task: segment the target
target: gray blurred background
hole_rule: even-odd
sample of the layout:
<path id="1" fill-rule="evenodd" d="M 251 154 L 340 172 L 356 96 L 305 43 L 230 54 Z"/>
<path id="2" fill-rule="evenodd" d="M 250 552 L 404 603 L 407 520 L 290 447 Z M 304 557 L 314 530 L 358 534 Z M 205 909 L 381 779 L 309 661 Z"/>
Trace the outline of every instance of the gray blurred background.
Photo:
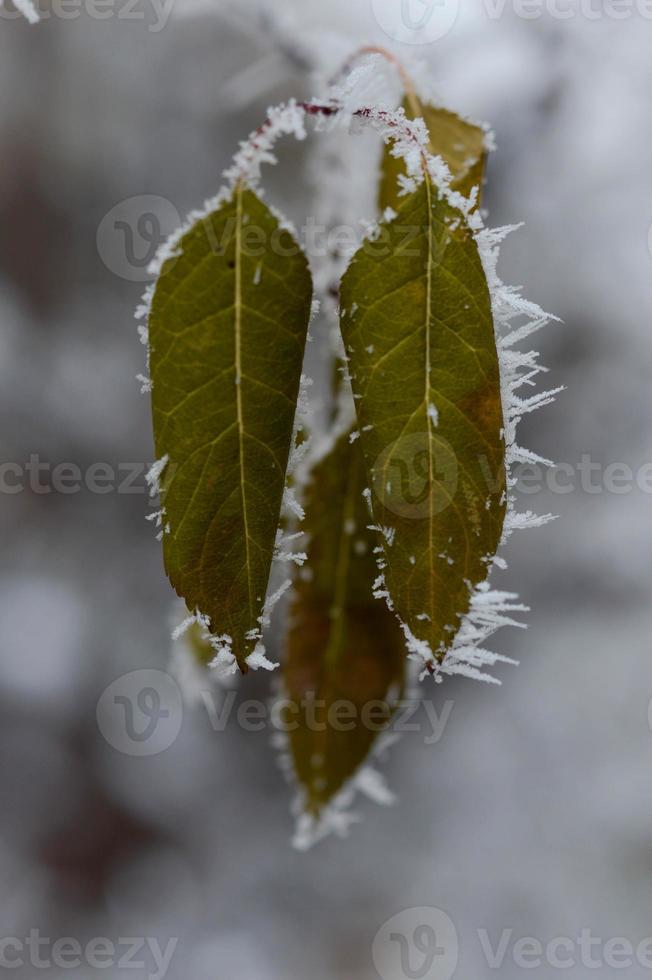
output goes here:
<path id="1" fill-rule="evenodd" d="M 586 926 L 603 941 L 622 936 L 634 945 L 652 934 L 652 740 L 647 711 L 652 692 L 650 471 L 642 469 L 652 458 L 652 259 L 649 242 L 652 219 L 652 22 L 634 8 L 621 20 L 586 2 L 569 17 L 518 18 L 510 4 L 494 19 L 477 0 L 463 0 L 454 28 L 430 45 L 391 44 L 366 0 L 220 3 L 178 0 L 164 24 L 147 0 L 129 18 L 118 1 L 108 18 L 47 16 L 38 26 L 0 17 L 0 460 L 23 466 L 33 457 L 46 464 L 147 463 L 153 458 L 148 404 L 134 379 L 144 364 L 132 314 L 142 291 L 142 263 L 125 267 L 125 235 L 97 237 L 102 219 L 124 200 L 156 195 L 163 226 L 215 193 L 238 141 L 259 123 L 269 102 L 311 94 L 313 69 L 331 71 L 363 42 L 386 43 L 410 66 L 415 56 L 427 64 L 438 92 L 449 106 L 490 122 L 497 135 L 487 194 L 491 225 L 526 222 L 503 246 L 501 276 L 565 322 L 536 337 L 553 386 L 568 385 L 556 404 L 523 422 L 521 443 L 568 466 L 563 495 L 544 488 L 523 505 L 561 516 L 553 526 L 516 535 L 495 584 L 516 589 L 531 608 L 528 631 L 503 631 L 493 648 L 522 662 L 499 670 L 500 689 L 454 678 L 426 693 L 438 708 L 455 701 L 443 738 L 434 746 L 411 734 L 393 748 L 383 769 L 400 800 L 392 809 L 362 805 L 365 819 L 345 841 L 330 839 L 306 855 L 291 850 L 290 796 L 266 733 L 214 732 L 205 713 L 186 710 L 179 739 L 151 758 L 133 758 L 108 745 L 96 727 L 95 706 L 105 686 L 127 671 L 168 666 L 170 597 L 140 475 L 134 493 L 39 492 L 37 484 L 0 495 L 0 889 L 0 937 L 25 938 L 33 928 L 48 937 L 154 937 L 161 946 L 178 939 L 167 977 L 197 980 L 372 980 L 372 940 L 383 923 L 402 910 L 425 905 L 447 911 L 459 934 L 458 977 L 554 977 L 560 972 L 550 961 L 527 971 L 514 960 L 513 943 L 521 937 L 577 937 Z M 309 184 L 270 174 L 271 198 L 295 217 L 304 213 Z M 649 976 L 641 961 L 620 969 L 603 960 L 596 969 L 577 961 L 570 976 Z M 485 928 L 496 946 L 503 930 L 513 930 L 501 968 L 491 970 L 477 936 Z M 26 961 L 12 976 L 95 976 L 93 969 L 42 969 Z M 111 967 L 96 972 L 104 977 L 149 977 L 155 970 L 149 959 L 143 968 Z M 609 464 L 630 466 L 635 484 L 615 493 Z M 266 696 L 269 678 L 247 679 L 245 697 Z M 577 470 L 583 456 L 599 466 L 584 488 Z M 134 244 L 140 258 L 148 251 L 148 226 Z M 306 149 L 285 151 L 305 170 Z"/>

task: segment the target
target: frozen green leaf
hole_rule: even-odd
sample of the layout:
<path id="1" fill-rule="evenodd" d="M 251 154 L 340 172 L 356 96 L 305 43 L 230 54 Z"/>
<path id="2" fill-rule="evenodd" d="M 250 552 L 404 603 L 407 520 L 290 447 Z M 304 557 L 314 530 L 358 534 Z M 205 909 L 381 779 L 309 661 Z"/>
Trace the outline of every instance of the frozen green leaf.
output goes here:
<path id="1" fill-rule="evenodd" d="M 294 240 L 255 193 L 237 185 L 230 197 L 193 225 L 181 240 L 174 255 L 165 262 L 155 288 L 149 322 L 154 436 L 157 456 L 168 461 L 161 478 L 165 566 L 170 581 L 191 611 L 198 610 L 209 619 L 212 633 L 224 636 L 242 669 L 255 646 L 266 595 L 284 489 L 312 297 L 312 285 L 307 260 Z"/>
<path id="2" fill-rule="evenodd" d="M 379 536 L 369 529 L 369 510 L 363 495 L 366 484 L 365 468 L 359 442 L 351 442 L 351 431 L 342 434 L 328 454 L 315 466 L 305 500 L 305 530 L 309 537 L 308 560 L 303 573 L 299 573 L 289 614 L 287 657 L 284 667 L 285 694 L 291 703 L 286 709 L 294 768 L 310 814 L 317 815 L 362 764 L 380 730 L 386 728 L 392 716 L 391 706 L 402 690 L 405 658 L 404 642 L 397 622 L 384 605 L 373 598 L 373 581 L 377 574 L 374 549 L 380 545 Z"/>
<path id="3" fill-rule="evenodd" d="M 356 401 L 360 438 L 369 474 L 370 499 L 376 522 L 384 534 L 385 584 L 396 612 L 418 643 L 427 644 L 433 656 L 441 662 L 455 637 L 475 587 L 485 580 L 500 540 L 505 516 L 505 454 L 499 368 L 489 290 L 478 249 L 464 214 L 450 205 L 428 176 L 420 187 L 402 202 L 397 217 L 386 225 L 378 243 L 366 242 L 354 258 L 342 281 L 342 329 Z"/>

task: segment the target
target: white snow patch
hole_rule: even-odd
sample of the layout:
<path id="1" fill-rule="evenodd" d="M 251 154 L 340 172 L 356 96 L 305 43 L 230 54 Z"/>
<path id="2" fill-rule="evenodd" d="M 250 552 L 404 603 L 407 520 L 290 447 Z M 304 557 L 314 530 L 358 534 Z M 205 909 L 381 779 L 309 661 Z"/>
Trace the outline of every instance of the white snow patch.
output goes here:
<path id="1" fill-rule="evenodd" d="M 169 462 L 169 454 L 165 455 L 153 463 L 145 476 L 146 483 L 148 484 L 150 497 L 155 497 L 160 495 L 161 491 L 160 481 L 163 473 Z"/>
<path id="2" fill-rule="evenodd" d="M 19 12 L 28 20 L 30 24 L 34 24 L 38 23 L 40 19 L 40 15 L 37 10 L 33 0 L 13 0 L 14 4 Z M 0 7 L 4 6 L 4 0 L 0 0 Z"/>
<path id="3" fill-rule="evenodd" d="M 247 665 L 252 669 L 263 669 L 269 671 L 275 670 L 279 665 L 268 660 L 262 647 L 258 647 L 246 660 Z"/>

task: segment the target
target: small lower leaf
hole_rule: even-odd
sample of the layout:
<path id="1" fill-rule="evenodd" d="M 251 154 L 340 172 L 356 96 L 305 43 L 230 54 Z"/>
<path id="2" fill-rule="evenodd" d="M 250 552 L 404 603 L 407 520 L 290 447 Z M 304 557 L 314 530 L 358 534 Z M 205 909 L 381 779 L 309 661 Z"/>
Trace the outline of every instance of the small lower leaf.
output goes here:
<path id="1" fill-rule="evenodd" d="M 394 615 L 372 597 L 376 568 L 374 550 L 380 543 L 377 533 L 369 529 L 369 511 L 362 494 L 366 484 L 365 468 L 359 442 L 351 442 L 351 431 L 341 435 L 330 452 L 315 467 L 306 496 L 305 530 L 309 536 L 308 561 L 303 574 L 299 573 L 291 606 L 284 679 L 285 693 L 291 704 L 285 707 L 295 772 L 304 793 L 307 811 L 316 816 L 356 771 L 367 756 L 379 732 L 390 723 L 393 702 L 402 690 L 405 659 L 404 641 Z"/>
<path id="2" fill-rule="evenodd" d="M 223 634 L 242 669 L 255 647 L 265 600 L 283 496 L 312 297 L 312 285 L 306 257 L 264 203 L 253 192 L 237 184 L 231 197 L 191 227 L 162 269 L 154 291 L 149 322 L 154 433 L 157 456 L 168 460 L 160 482 L 163 511 L 165 568 L 172 584 L 191 610 L 207 616 L 212 633 Z"/>

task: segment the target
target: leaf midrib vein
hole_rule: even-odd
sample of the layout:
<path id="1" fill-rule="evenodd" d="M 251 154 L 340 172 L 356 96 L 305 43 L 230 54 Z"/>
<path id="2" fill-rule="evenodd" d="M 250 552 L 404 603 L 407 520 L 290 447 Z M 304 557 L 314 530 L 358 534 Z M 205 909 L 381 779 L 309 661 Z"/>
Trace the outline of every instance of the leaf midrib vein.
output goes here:
<path id="1" fill-rule="evenodd" d="M 248 517 L 244 459 L 244 423 L 242 397 L 242 291 L 242 187 L 238 186 L 236 193 L 235 266 L 234 314 L 236 382 L 236 409 L 238 433 L 240 476 L 240 487 L 242 503 L 247 573 L 246 572 L 249 610 L 253 626 L 255 619 L 251 573 L 250 540 Z"/>
<path id="2" fill-rule="evenodd" d="M 433 234 L 432 197 L 429 173 L 425 175 L 425 184 L 428 212 L 428 252 L 427 275 L 426 304 L 426 355 L 424 400 L 428 430 L 428 439 L 429 479 L 430 492 L 428 496 L 429 512 L 429 537 L 428 542 L 429 548 L 431 573 L 429 579 L 430 617 L 433 622 L 435 606 L 434 585 L 434 566 L 432 558 L 433 549 L 434 515 L 433 505 L 434 467 L 432 443 L 430 430 L 431 422 L 428 411 L 430 402 L 431 334 L 432 298 L 433 258 Z"/>
<path id="3" fill-rule="evenodd" d="M 333 604 L 331 608 L 329 636 L 324 657 L 326 671 L 333 668 L 337 662 L 341 648 L 344 629 L 344 610 L 346 598 L 351 555 L 351 535 L 348 529 L 348 523 L 353 517 L 355 510 L 355 501 L 354 494 L 358 471 L 357 460 L 354 453 L 348 476 L 342 512 L 335 566 L 335 585 L 333 593 Z"/>

